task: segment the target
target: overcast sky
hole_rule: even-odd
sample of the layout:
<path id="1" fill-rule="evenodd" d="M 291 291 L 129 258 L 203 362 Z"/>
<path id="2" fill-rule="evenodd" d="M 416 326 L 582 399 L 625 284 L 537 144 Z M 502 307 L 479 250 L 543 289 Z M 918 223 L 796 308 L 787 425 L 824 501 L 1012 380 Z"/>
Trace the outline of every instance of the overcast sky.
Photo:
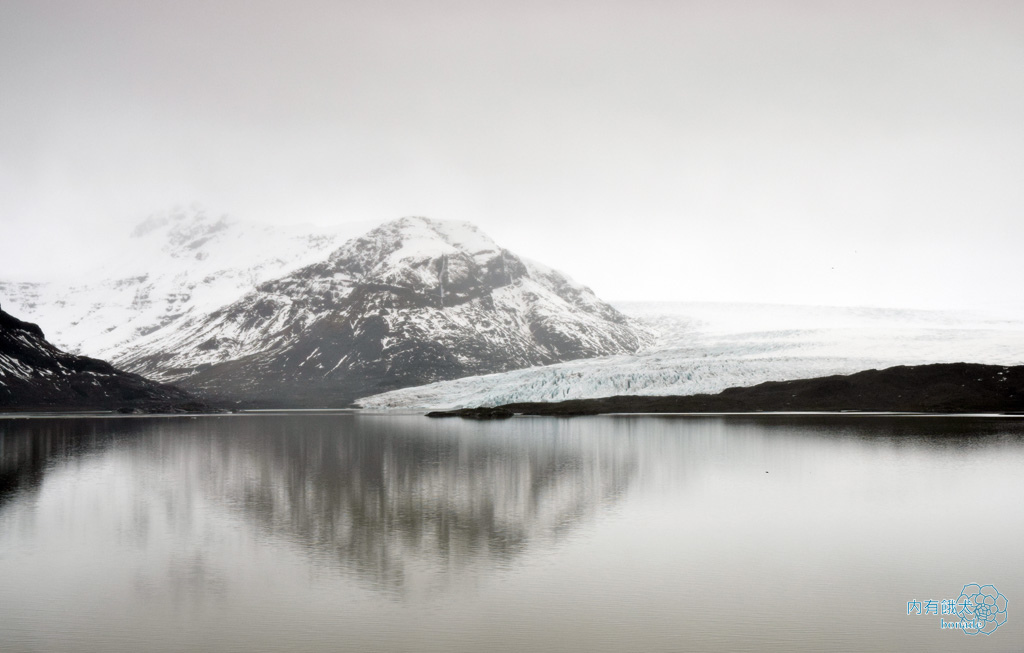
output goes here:
<path id="1" fill-rule="evenodd" d="M 347 222 L 415 215 L 473 221 L 511 250 L 564 270 L 608 299 L 714 300 L 951 308 L 1024 299 L 1024 2 L 865 1 L 621 2 L 582 1 L 345 2 L 2 0 L 0 9 L 0 279 L 32 278 L 46 269 L 73 270 L 127 224 L 176 205 L 201 204 L 209 211 L 262 222 Z"/>

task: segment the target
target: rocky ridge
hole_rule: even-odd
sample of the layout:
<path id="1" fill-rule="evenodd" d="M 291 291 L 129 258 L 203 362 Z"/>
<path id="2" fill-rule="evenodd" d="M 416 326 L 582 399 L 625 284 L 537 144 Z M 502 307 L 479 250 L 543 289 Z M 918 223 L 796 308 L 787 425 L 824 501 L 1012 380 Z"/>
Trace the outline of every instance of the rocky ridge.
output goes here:
<path id="1" fill-rule="evenodd" d="M 138 375 L 124 372 L 101 360 L 69 354 L 48 343 L 39 325 L 19 320 L 0 309 L 0 411 L 49 410 L 121 410 L 127 412 L 178 412 L 203 410 L 208 407 L 186 392 L 174 387 L 152 382 Z"/>

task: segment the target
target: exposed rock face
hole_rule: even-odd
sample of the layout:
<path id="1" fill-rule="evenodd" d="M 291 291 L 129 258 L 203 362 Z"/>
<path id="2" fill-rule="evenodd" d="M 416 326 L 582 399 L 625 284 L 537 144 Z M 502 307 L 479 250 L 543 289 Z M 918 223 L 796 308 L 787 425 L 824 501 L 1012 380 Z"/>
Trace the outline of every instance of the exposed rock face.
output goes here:
<path id="1" fill-rule="evenodd" d="M 20 320 L 0 310 L 0 410 L 75 410 L 138 409 L 142 411 L 198 409 L 202 407 L 191 395 L 174 387 L 158 384 L 137 375 L 123 372 L 103 361 L 69 354 L 58 349 L 48 342 L 39 326 Z"/>
<path id="2" fill-rule="evenodd" d="M 262 284 L 236 301 L 210 312 L 181 319 L 175 326 L 139 339 L 114 360 L 128 369 L 216 396 L 259 399 L 270 404 L 340 406 L 362 396 L 392 389 L 474 374 L 483 374 L 594 356 L 634 352 L 652 341 L 651 335 L 580 285 L 557 272 L 524 260 L 502 248 L 470 224 L 405 218 L 378 227 L 344 244 L 324 260 Z"/>

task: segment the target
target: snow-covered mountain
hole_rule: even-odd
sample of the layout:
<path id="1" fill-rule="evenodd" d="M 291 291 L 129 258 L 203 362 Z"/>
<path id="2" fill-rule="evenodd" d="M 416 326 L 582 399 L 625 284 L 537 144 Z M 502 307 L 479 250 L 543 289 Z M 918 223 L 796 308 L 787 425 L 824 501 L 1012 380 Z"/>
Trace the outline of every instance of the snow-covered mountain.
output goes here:
<path id="1" fill-rule="evenodd" d="M 169 410 L 175 406 L 194 402 L 194 398 L 179 389 L 151 382 L 137 375 L 123 372 L 103 361 L 66 353 L 49 343 L 38 325 L 23 321 L 0 310 L 0 410 L 49 409 L 69 409 L 158 408 Z"/>
<path id="2" fill-rule="evenodd" d="M 62 348 L 110 360 L 121 368 L 192 389 L 238 397 L 262 397 L 276 403 L 342 405 L 357 396 L 369 408 L 441 408 L 633 394 L 695 394 L 769 381 L 852 373 L 866 369 L 943 362 L 965 362 L 1013 365 L 1024 363 L 1024 315 L 987 316 L 980 313 L 723 304 L 621 304 L 616 310 L 561 274 L 505 251 L 471 225 L 411 217 L 382 225 L 350 224 L 329 229 L 254 225 L 201 212 L 178 212 L 156 216 L 137 226 L 123 254 L 67 284 L 0 283 L 0 299 L 12 311 L 44 326 Z"/>
<path id="3" fill-rule="evenodd" d="M 339 405 L 375 391 L 594 356 L 634 352 L 653 341 L 650 335 L 587 289 L 555 271 L 523 259 L 501 248 L 471 224 L 405 217 L 380 226 L 348 242 L 321 261 L 261 284 L 238 300 L 211 312 L 187 317 L 171 329 L 162 329 L 138 339 L 115 360 L 129 370 L 212 394 L 263 399 L 277 403 Z"/>
<path id="4" fill-rule="evenodd" d="M 157 214 L 138 224 L 127 239 L 116 247 L 117 255 L 102 261 L 93 269 L 72 277 L 41 283 L 0 280 L 0 299 L 16 314 L 44 326 L 55 344 L 70 352 L 112 360 L 124 354 L 138 338 L 162 329 L 173 329 L 182 319 L 205 313 L 238 299 L 257 285 L 324 258 L 350 238 L 373 226 L 367 223 L 347 224 L 328 229 L 305 226 L 274 226 L 249 223 L 225 216 L 211 216 L 199 208 Z"/>
<path id="5" fill-rule="evenodd" d="M 763 382 L 845 374 L 900 365 L 959 362 L 1011 365 L 1024 364 L 1024 315 L 1008 313 L 998 315 L 972 312 L 708 303 L 666 304 L 617 303 L 619 309 L 658 334 L 657 344 L 634 355 L 617 355 L 430 384 L 364 398 L 358 404 L 371 409 L 412 408 L 452 408 L 627 395 L 686 395 L 718 392 L 730 387 L 751 386 Z"/>
<path id="6" fill-rule="evenodd" d="M 155 216 L 135 229 L 127 256 L 72 284 L 0 284 L 0 296 L 25 315 L 47 326 L 68 349 L 108 358 L 123 369 L 224 397 L 265 399 L 273 403 L 343 405 L 357 396 L 460 376 L 503 371 L 587 357 L 634 352 L 654 341 L 649 333 L 564 275 L 504 250 L 472 225 L 410 217 L 377 226 L 348 225 L 329 231 L 252 225 L 196 212 Z"/>

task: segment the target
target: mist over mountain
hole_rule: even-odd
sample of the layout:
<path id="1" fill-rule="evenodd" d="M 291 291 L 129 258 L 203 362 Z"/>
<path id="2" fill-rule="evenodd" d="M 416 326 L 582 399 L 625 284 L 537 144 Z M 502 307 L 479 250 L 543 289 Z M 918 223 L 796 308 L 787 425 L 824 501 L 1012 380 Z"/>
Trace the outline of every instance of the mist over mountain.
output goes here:
<path id="1" fill-rule="evenodd" d="M 112 360 L 139 338 L 162 329 L 172 328 L 182 319 L 217 308 L 240 297 L 258 284 L 322 259 L 354 235 L 370 227 L 364 223 L 345 224 L 329 229 L 306 226 L 265 225 L 210 214 L 199 208 L 156 213 L 136 225 L 130 234 L 116 240 L 117 257 L 97 255 L 93 268 L 83 272 L 67 273 L 50 282 L 25 282 L 15 279 L 0 279 L 0 297 L 9 309 L 26 319 L 45 325 L 54 343 L 70 352 Z"/>
<path id="2" fill-rule="evenodd" d="M 126 259 L 97 270 L 94 281 L 62 287 L 57 284 L 0 283 L 0 291 L 32 317 L 53 325 L 60 341 L 80 351 L 98 352 L 128 370 L 216 397 L 284 405 L 339 406 L 361 396 L 414 385 L 597 356 L 632 353 L 654 342 L 652 334 L 563 274 L 501 248 L 471 224 L 407 217 L 366 230 L 367 225 L 349 225 L 330 231 L 263 227 L 194 212 L 158 216 L 138 225 L 133 234 L 134 245 Z"/>

